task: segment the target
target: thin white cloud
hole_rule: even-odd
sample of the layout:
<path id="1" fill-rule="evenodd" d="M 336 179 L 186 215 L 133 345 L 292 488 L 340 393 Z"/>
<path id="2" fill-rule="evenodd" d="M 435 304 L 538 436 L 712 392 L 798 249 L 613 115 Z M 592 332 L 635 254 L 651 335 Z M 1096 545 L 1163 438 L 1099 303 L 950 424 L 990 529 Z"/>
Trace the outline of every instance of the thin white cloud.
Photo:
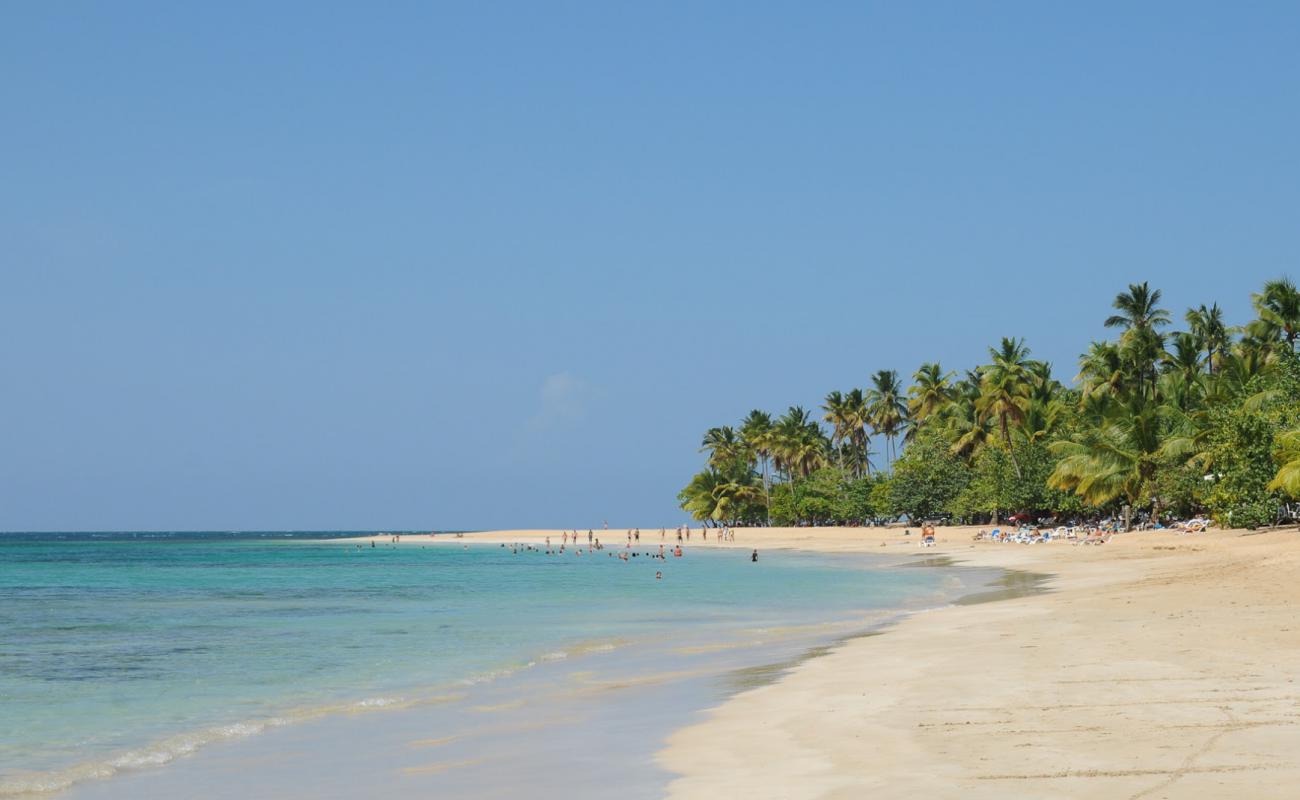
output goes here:
<path id="1" fill-rule="evenodd" d="M 581 419 L 586 411 L 589 388 L 586 382 L 566 371 L 549 375 L 544 379 L 540 388 L 540 406 L 532 421 L 533 428 L 549 428 L 573 423 Z"/>

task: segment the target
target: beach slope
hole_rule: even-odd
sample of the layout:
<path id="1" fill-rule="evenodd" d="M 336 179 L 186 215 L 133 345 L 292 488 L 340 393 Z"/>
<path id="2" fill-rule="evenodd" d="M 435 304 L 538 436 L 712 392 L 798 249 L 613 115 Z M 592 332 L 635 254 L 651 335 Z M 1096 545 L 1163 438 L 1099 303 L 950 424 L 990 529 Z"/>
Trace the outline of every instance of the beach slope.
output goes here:
<path id="1" fill-rule="evenodd" d="M 924 550 L 974 564 L 1051 573 L 1047 594 L 989 603 L 958 606 L 912 616 L 882 635 L 848 641 L 826 656 L 804 662 L 776 683 L 739 694 L 671 738 L 658 760 L 679 777 L 669 787 L 672 798 L 1048 797 L 1066 798 L 1294 798 L 1300 790 L 1300 538 L 1295 530 L 1260 534 L 1232 531 L 1183 536 L 1169 533 L 1125 534 L 1100 547 L 972 543 L 969 530 L 940 529 L 938 548 Z M 896 530 L 828 534 L 827 547 L 909 547 Z M 817 548 L 818 534 L 784 536 L 742 531 L 739 544 Z"/>

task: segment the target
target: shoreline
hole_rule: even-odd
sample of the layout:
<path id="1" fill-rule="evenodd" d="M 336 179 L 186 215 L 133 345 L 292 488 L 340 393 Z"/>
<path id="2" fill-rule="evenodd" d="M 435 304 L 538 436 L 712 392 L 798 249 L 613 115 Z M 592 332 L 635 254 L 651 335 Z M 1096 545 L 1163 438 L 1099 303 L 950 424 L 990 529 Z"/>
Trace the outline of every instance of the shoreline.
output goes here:
<path id="1" fill-rule="evenodd" d="M 1300 776 L 1300 680 L 1300 627 L 1290 623 L 1300 594 L 1300 535 L 1296 531 L 1120 534 L 1103 546 L 1075 546 L 1068 542 L 1025 545 L 971 541 L 976 528 L 939 528 L 936 547 L 923 548 L 900 528 L 737 529 L 735 542 L 701 541 L 695 528 L 685 557 L 702 549 L 775 551 L 888 556 L 907 566 L 953 566 L 1004 571 L 1010 585 L 963 594 L 947 605 L 911 611 L 862 633 L 849 634 L 789 659 L 744 667 L 720 699 L 665 718 L 643 758 L 667 776 L 653 797 L 839 797 L 900 796 L 920 790 L 942 797 L 1284 797 Z M 518 530 L 403 536 L 400 547 L 465 544 L 557 543 L 558 530 Z M 265 748 L 261 737 L 212 748 L 212 764 L 223 752 L 258 758 Z M 375 732 L 402 725 L 400 712 L 366 717 Z M 625 531 L 602 532 L 607 551 L 624 550 Z M 386 536 L 366 536 L 323 543 L 385 543 Z M 657 530 L 642 530 L 641 550 L 658 545 Z M 101 787 L 145 785 L 148 773 L 136 773 L 141 782 L 110 780 Z M 279 730 L 266 742 L 292 743 L 294 734 Z M 332 730 L 358 730 L 355 723 L 327 723 Z M 449 780 L 463 770 L 445 762 Z M 662 543 L 676 545 L 675 533 L 668 530 Z"/>
<path id="2" fill-rule="evenodd" d="M 661 769 L 652 757 L 669 734 L 702 712 L 740 691 L 770 682 L 811 652 L 886 625 L 898 614 L 913 613 L 903 606 L 896 610 L 891 606 L 880 619 L 874 619 L 876 612 L 861 611 L 846 619 L 833 618 L 830 609 L 824 609 L 807 623 L 793 628 L 773 627 L 754 616 L 755 632 L 763 631 L 756 640 L 739 639 L 729 647 L 718 648 L 716 644 L 679 642 L 677 648 L 686 660 L 715 664 L 695 674 L 666 673 L 662 679 L 668 682 L 659 690 L 647 687 L 646 691 L 660 692 L 672 685 L 673 702 L 639 706 L 635 696 L 615 700 L 613 694 L 590 709 L 601 717 L 620 717 L 619 709 L 636 708 L 635 715 L 622 715 L 614 727 L 625 729 L 630 721 L 644 729 L 637 736 L 641 762 L 662 776 L 644 796 L 660 797 L 672 776 Z M 400 691 L 385 699 L 386 713 L 357 715 L 358 710 L 378 710 L 369 704 L 363 709 L 346 703 L 345 714 L 311 715 L 298 721 L 305 724 L 285 725 L 277 719 L 256 736 L 237 736 L 225 741 L 212 741 L 191 757 L 180 759 L 160 770 L 128 770 L 106 781 L 79 782 L 58 795 L 82 798 L 111 797 L 124 790 L 142 796 L 162 796 L 201 777 L 200 784 L 225 785 L 236 772 L 241 780 L 256 781 L 255 774 L 287 791 L 291 782 L 275 770 L 232 768 L 236 762 L 262 765 L 271 753 L 303 750 L 301 743 L 313 736 L 325 736 L 326 753 L 334 740 L 353 740 L 357 731 L 370 731 L 374 737 L 389 737 L 389 731 L 416 724 L 428 729 L 417 738 L 422 742 L 443 735 L 432 729 L 446 729 L 440 722 L 459 714 L 501 709 L 495 716 L 504 725 L 523 699 L 512 695 L 498 701 L 484 700 L 477 689 L 458 701 L 425 709 L 425 703 L 411 703 L 407 692 Z M 506 684 L 521 682 L 535 686 L 534 696 L 553 695 L 553 688 L 541 676 L 577 669 L 584 676 L 591 670 L 598 671 L 582 679 L 584 686 L 606 670 L 611 674 L 578 693 L 588 693 L 606 682 L 612 689 L 627 684 L 631 692 L 643 691 L 626 680 L 647 667 L 634 653 L 649 647 L 663 649 L 649 640 L 643 643 L 631 642 L 633 647 L 599 652 L 597 658 L 567 659 L 564 667 L 538 656 L 537 670 L 525 670 L 496 686 L 484 689 L 490 694 L 511 694 Z M 466 780 L 481 768 L 468 765 L 471 753 L 457 754 L 456 749 L 470 746 L 468 742 L 438 748 L 449 759 L 446 776 L 441 770 L 424 775 L 404 768 L 402 782 L 413 786 L 416 781 L 433 781 L 437 785 Z M 497 541 L 544 540 L 547 531 L 531 533 L 502 532 L 468 535 L 463 539 L 438 535 L 438 544 L 450 545 L 458 543 L 492 546 Z M 350 780 L 375 768 L 393 767 L 390 757 L 411 747 L 407 741 L 392 740 L 387 747 L 374 747 L 370 757 L 354 765 Z M 874 564 L 890 571 L 918 554 L 910 552 L 890 552 L 886 560 Z M 992 571 L 972 572 L 976 579 L 963 578 L 972 592 L 988 585 Z M 712 538 L 707 548 L 696 533 L 687 549 L 687 560 L 716 544 Z M 401 547 L 428 546 L 428 538 L 420 536 L 404 536 Z M 350 546 L 336 538 L 310 542 L 318 544 Z M 328 760 L 331 765 L 351 756 L 341 751 Z M 571 715 L 572 709 L 550 715 L 558 722 Z M 932 608 L 935 601 L 920 599 L 917 608 Z M 525 705 L 535 713 L 540 700 L 528 699 Z M 453 767 L 461 754 L 468 763 L 464 769 Z M 193 751 L 190 735 L 184 735 L 186 753 Z M 654 542 L 642 539 L 640 550 L 652 549 Z M 375 539 L 382 549 L 384 536 L 370 536 L 360 540 Z M 758 650 L 768 650 L 770 657 L 753 658 Z M 808 548 L 792 548 L 792 555 L 802 555 Z M 725 553 L 715 552 L 711 557 L 731 560 Z M 957 595 L 949 594 L 949 601 L 936 597 L 938 603 L 955 601 Z M 653 730 L 644 728 L 648 719 L 656 720 Z M 748 563 L 748 551 L 735 554 Z M 863 555 L 879 557 L 881 553 L 868 550 Z M 743 541 L 727 546 L 740 549 Z M 662 678 L 656 677 L 649 683 L 657 685 Z M 614 553 L 624 548 L 609 546 Z M 749 655 L 739 655 L 746 650 L 755 651 Z M 735 666 L 725 666 L 728 661 L 735 661 Z M 206 780 L 220 774 L 220 780 Z M 573 657 L 582 653 L 559 654 Z M 623 774 L 634 765 L 625 765 Z M 320 750 L 319 741 L 311 749 Z M 146 757 L 141 766 L 153 760 Z M 863 559 L 864 565 L 875 559 Z M 696 698 L 687 703 L 687 695 Z M 405 796 L 395 787 L 397 796 Z M 547 766 L 539 762 L 538 770 Z M 425 723 L 412 722 L 424 718 Z"/>

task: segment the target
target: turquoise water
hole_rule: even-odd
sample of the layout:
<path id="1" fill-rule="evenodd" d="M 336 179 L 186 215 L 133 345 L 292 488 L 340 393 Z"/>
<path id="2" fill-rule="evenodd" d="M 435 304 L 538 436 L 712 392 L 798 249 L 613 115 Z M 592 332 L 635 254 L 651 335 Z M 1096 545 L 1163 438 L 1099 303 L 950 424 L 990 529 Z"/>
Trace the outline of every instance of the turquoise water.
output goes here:
<path id="1" fill-rule="evenodd" d="M 879 560 L 770 552 L 754 565 L 745 551 L 693 547 L 682 559 L 621 561 L 606 555 L 552 555 L 477 544 L 404 542 L 397 547 L 213 536 L 197 539 L 115 537 L 88 541 L 0 537 L 0 702 L 5 714 L 0 736 L 0 795 L 61 789 L 78 780 L 166 762 L 205 745 L 324 715 L 434 701 L 442 694 L 543 663 L 655 641 L 716 643 L 770 629 L 937 601 L 944 593 L 944 571 L 896 568 Z"/>

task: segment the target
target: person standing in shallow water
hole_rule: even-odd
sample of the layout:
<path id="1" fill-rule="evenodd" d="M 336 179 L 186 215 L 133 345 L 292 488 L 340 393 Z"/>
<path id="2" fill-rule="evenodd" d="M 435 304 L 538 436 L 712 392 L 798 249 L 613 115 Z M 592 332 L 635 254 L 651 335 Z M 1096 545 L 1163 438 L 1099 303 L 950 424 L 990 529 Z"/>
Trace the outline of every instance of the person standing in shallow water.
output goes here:
<path id="1" fill-rule="evenodd" d="M 756 549 L 754 549 L 751 556 L 751 562 L 757 562 L 758 560 L 758 554 Z"/>

